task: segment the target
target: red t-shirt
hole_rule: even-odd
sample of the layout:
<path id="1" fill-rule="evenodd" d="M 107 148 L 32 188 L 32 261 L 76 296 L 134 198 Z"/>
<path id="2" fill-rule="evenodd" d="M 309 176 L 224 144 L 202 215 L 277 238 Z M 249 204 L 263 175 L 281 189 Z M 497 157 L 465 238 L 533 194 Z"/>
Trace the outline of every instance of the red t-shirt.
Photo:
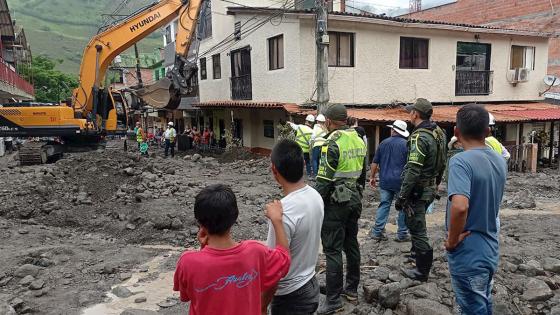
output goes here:
<path id="1" fill-rule="evenodd" d="M 245 241 L 230 249 L 222 250 L 206 247 L 200 251 L 184 252 L 178 262 L 174 277 L 174 291 L 180 291 L 180 297 L 183 302 L 191 301 L 190 308 L 190 314 L 211 315 L 235 315 L 261 315 L 261 293 L 270 289 L 289 271 L 290 261 L 289 251 L 279 246 L 273 249 L 255 241 Z"/>

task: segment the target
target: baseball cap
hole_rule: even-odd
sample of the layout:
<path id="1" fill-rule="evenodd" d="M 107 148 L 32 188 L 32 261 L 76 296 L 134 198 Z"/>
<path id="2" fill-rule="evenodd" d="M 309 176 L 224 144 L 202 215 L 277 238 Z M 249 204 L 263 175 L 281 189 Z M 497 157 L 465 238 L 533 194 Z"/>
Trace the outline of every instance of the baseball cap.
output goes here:
<path id="1" fill-rule="evenodd" d="M 345 121 L 348 117 L 346 106 L 342 104 L 333 104 L 326 109 L 324 113 L 325 117 L 331 120 L 336 121 Z"/>
<path id="2" fill-rule="evenodd" d="M 414 104 L 406 106 L 405 109 L 409 112 L 413 110 L 426 114 L 431 114 L 433 110 L 432 104 L 426 99 L 422 98 L 418 98 Z"/>

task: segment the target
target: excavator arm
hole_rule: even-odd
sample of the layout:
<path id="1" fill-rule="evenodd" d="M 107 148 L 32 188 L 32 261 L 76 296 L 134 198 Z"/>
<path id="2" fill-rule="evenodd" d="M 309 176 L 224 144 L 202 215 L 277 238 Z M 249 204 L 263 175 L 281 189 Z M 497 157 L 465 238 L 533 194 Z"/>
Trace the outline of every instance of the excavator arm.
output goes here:
<path id="1" fill-rule="evenodd" d="M 92 119 L 105 110 L 100 105 L 100 91 L 107 70 L 114 58 L 121 53 L 152 33 L 156 30 L 177 18 L 179 19 L 176 46 L 176 62 L 171 85 L 166 93 L 175 94 L 186 86 L 189 78 L 181 77 L 189 71 L 182 71 L 194 33 L 203 0 L 161 0 L 161 1 L 130 17 L 124 21 L 106 30 L 92 38 L 85 49 L 80 69 L 79 86 L 74 90 L 72 105 L 77 113 L 80 113 L 82 118 L 89 118 L 96 124 L 97 119 Z M 165 108 L 168 104 L 160 104 L 159 108 Z"/>

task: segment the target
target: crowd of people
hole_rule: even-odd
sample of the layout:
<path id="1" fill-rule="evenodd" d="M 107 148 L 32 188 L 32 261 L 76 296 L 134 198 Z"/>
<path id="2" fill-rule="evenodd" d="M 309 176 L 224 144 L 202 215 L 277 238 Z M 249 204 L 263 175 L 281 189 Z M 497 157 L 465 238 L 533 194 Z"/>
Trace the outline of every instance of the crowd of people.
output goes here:
<path id="1" fill-rule="evenodd" d="M 180 292 L 181 301 L 190 301 L 190 314 L 289 314 L 332 314 L 343 310 L 342 298 L 357 301 L 360 278 L 360 250 L 357 237 L 363 192 L 366 187 L 367 141 L 343 105 L 332 105 L 321 115 L 307 117 L 304 125 L 292 124 L 298 141 L 280 140 L 271 152 L 271 173 L 281 187 L 284 197 L 266 204 L 265 213 L 269 220 L 269 232 L 266 242 L 233 240 L 232 233 L 239 213 L 234 192 L 227 185 L 213 185 L 205 188 L 197 195 L 194 206 L 194 215 L 199 225 L 198 238 L 201 250 L 185 252 L 177 263 L 173 289 Z M 385 227 L 393 199 L 399 212 L 396 242 L 412 242 L 409 256 L 415 263 L 412 269 L 401 269 L 404 276 L 423 282 L 428 280 L 433 260 L 433 247 L 428 237 L 425 216 L 443 182 L 447 182 L 446 239 L 444 244 L 456 300 L 462 314 L 492 314 L 492 279 L 498 264 L 499 209 L 505 185 L 507 168 L 501 147 L 488 145 L 491 117 L 482 106 L 471 104 L 463 106 L 457 114 L 453 138 L 448 143 L 446 133 L 430 119 L 433 112 L 431 102 L 420 98 L 408 108 L 412 129 L 411 133 L 406 122 L 398 120 L 389 126 L 392 135 L 379 145 L 372 163 L 369 183 L 372 188 L 380 188 L 381 200 L 370 236 L 377 241 L 386 241 Z M 321 243 L 326 259 L 326 300 L 319 304 L 319 287 L 315 273 Z M 312 188 L 305 182 L 305 173 L 316 182 Z M 343 252 L 346 258 L 344 267 Z"/>

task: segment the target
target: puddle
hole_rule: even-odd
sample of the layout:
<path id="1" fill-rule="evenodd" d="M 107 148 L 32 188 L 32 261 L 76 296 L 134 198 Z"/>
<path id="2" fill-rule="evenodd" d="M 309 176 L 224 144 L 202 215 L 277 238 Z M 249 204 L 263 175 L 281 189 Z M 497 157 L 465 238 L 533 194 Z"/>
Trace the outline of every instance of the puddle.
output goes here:
<path id="1" fill-rule="evenodd" d="M 136 271 L 132 273 L 132 277 L 126 281 L 112 287 L 111 289 L 118 286 L 126 287 L 134 294 L 127 298 L 120 298 L 116 296 L 110 291 L 105 293 L 110 301 L 92 306 L 83 311 L 82 315 L 120 315 L 124 310 L 133 308 L 138 309 L 156 311 L 160 309 L 157 303 L 164 301 L 169 297 L 179 297 L 178 293 L 172 291 L 174 271 L 162 272 L 160 267 L 166 263 L 171 255 L 180 253 L 186 249 L 182 248 L 162 245 L 147 245 L 142 248 L 159 249 L 167 250 L 167 252 L 161 254 L 139 267 Z M 133 302 L 140 297 L 145 297 L 147 302 L 139 303 Z M 148 278 L 151 280 L 139 282 L 141 278 Z M 148 272 L 139 272 L 144 269 L 148 267 Z"/>

